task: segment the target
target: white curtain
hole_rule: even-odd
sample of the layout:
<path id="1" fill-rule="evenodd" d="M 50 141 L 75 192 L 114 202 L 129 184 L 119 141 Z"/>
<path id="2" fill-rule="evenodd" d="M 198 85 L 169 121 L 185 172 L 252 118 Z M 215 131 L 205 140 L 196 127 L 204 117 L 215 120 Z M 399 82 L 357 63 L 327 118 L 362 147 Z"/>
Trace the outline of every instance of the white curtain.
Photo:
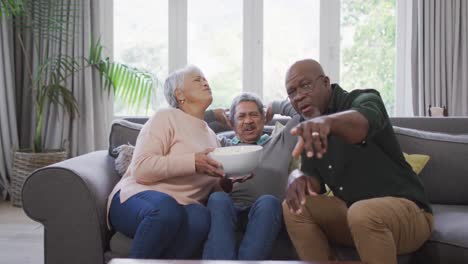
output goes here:
<path id="1" fill-rule="evenodd" d="M 397 9 L 397 23 L 396 48 L 397 52 L 396 56 L 396 86 L 395 90 L 396 94 L 395 99 L 395 116 L 414 116 L 412 101 L 413 81 L 412 65 L 416 63 L 417 58 L 416 47 L 414 39 L 417 38 L 417 13 L 413 14 L 418 10 L 414 6 L 416 1 L 398 0 L 396 5 Z"/>
<path id="2" fill-rule="evenodd" d="M 449 116 L 468 116 L 468 8 L 468 0 L 397 0 L 397 52 L 396 91 L 396 115 L 401 116 L 413 115 L 420 116 L 427 115 L 428 106 L 447 106 Z"/>
<path id="3" fill-rule="evenodd" d="M 76 156 L 100 149 L 106 149 L 108 146 L 108 138 L 110 127 L 113 117 L 113 96 L 102 90 L 100 76 L 89 68 L 76 74 L 69 84 L 75 97 L 78 102 L 79 115 L 72 120 L 63 112 L 51 107 L 48 112 L 48 118 L 45 127 L 45 134 L 46 138 L 45 145 L 49 148 L 56 148 L 60 147 L 64 140 L 68 140 L 71 155 Z M 68 54 L 75 56 L 83 56 L 87 58 L 91 43 L 91 35 L 96 40 L 102 38 L 104 30 L 104 18 L 110 14 L 104 14 L 104 1 L 82 0 L 82 12 L 78 17 L 78 27 L 73 45 L 67 45 L 67 47 L 55 47 L 64 50 Z M 102 43 L 108 47 L 111 43 Z"/>
<path id="4" fill-rule="evenodd" d="M 13 50 L 13 35 L 12 24 L 3 17 L 0 21 L 0 194 L 3 199 L 6 198 L 9 187 L 9 181 L 11 170 L 11 148 L 14 146 L 18 146 L 18 137 L 16 120 L 15 99 L 14 65 Z"/>
<path id="5" fill-rule="evenodd" d="M 67 86 L 72 92 L 78 103 L 79 114 L 72 119 L 61 107 L 50 106 L 45 112 L 44 134 L 45 138 L 44 144 L 46 149 L 58 149 L 66 142 L 72 157 L 100 149 L 106 149 L 108 144 L 108 135 L 113 116 L 113 97 L 106 92 L 102 91 L 100 76 L 90 68 L 74 74 L 69 80 Z M 70 56 L 87 58 L 91 44 L 91 36 L 96 40 L 102 37 L 104 30 L 104 18 L 110 15 L 103 9 L 103 1 L 81 0 L 80 5 L 81 12 L 77 17 L 76 25 L 73 42 L 51 45 L 48 50 L 53 54 L 59 52 Z M 30 84 L 27 77 L 27 70 L 23 67 L 27 62 L 21 55 L 17 55 L 16 62 L 20 71 L 16 73 L 16 77 L 20 91 L 22 95 L 18 100 L 20 121 L 20 147 L 31 147 L 35 123 L 34 107 L 31 103 L 30 92 Z M 32 48 L 28 45 L 31 40 L 31 36 L 26 35 L 31 33 L 25 33 L 24 37 L 26 49 Z M 104 46 L 109 46 L 113 43 L 101 41 Z M 36 56 L 31 56 L 25 59 L 37 60 Z M 68 1 L 63 1 L 64 6 Z M 16 42 L 16 46 L 21 45 Z"/>
<path id="6" fill-rule="evenodd" d="M 0 195 L 5 199 L 7 195 L 12 162 L 11 153 L 11 148 L 31 148 L 33 140 L 35 123 L 35 109 L 31 89 L 30 72 L 25 65 L 34 65 L 40 57 L 32 47 L 33 33 L 27 31 L 22 33 L 23 41 L 19 42 L 15 36 L 21 32 L 13 27 L 12 21 L 3 17 L 0 21 L 0 178 Z M 89 68 L 75 74 L 66 87 L 70 88 L 78 103 L 79 115 L 72 119 L 59 108 L 50 107 L 45 114 L 45 149 L 52 149 L 61 147 L 63 142 L 67 140 L 71 156 L 76 156 L 96 150 L 107 148 L 110 125 L 113 117 L 113 96 L 101 90 L 101 81 L 97 73 Z M 92 36 L 96 39 L 101 39 L 104 46 L 111 47 L 112 43 L 109 38 L 103 37 L 104 29 L 104 23 L 109 23 L 111 13 L 104 9 L 104 1 L 81 0 L 81 14 L 79 14 L 73 42 L 61 46 L 55 45 L 50 46 L 49 49 L 61 52 L 66 55 L 88 57 Z M 24 57 L 22 46 L 27 52 L 29 56 Z M 69 2 L 64 0 L 63 5 Z"/>

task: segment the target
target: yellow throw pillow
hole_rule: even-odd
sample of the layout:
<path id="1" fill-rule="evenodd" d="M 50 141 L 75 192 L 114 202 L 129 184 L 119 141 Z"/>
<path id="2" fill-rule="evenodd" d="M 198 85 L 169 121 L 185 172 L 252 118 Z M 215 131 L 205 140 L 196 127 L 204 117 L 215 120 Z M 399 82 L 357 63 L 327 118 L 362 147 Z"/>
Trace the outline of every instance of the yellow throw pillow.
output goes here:
<path id="1" fill-rule="evenodd" d="M 419 174 L 428 162 L 430 160 L 430 156 L 421 154 L 408 154 L 403 152 L 404 157 L 407 162 L 409 163 L 413 170 L 416 174 Z"/>
<path id="2" fill-rule="evenodd" d="M 324 195 L 331 197 L 335 196 L 334 195 L 333 191 L 331 190 L 327 184 L 325 184 L 326 193 L 325 191 Z"/>

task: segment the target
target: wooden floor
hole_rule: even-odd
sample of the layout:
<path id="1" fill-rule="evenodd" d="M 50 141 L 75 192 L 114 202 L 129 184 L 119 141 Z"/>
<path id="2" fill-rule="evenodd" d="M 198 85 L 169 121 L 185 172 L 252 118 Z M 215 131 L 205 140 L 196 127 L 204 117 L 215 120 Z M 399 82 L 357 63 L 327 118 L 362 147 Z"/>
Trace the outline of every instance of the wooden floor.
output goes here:
<path id="1" fill-rule="evenodd" d="M 22 208 L 13 207 L 9 202 L 5 202 L 0 197 L 0 264 L 44 264 L 43 241 L 43 229 L 42 225 L 32 220 L 26 216 Z"/>

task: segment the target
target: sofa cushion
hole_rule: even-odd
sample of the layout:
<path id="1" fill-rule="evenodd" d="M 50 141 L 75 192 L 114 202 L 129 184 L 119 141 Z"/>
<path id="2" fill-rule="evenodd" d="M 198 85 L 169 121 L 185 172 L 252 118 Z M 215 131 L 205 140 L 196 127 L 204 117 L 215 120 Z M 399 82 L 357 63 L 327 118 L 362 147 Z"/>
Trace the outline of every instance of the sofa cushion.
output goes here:
<path id="1" fill-rule="evenodd" d="M 431 237 L 418 252 L 416 258 L 418 263 L 467 263 L 468 255 L 468 230 L 467 226 L 468 220 L 468 206 L 456 205 L 439 205 L 432 205 L 434 218 L 434 230 Z"/>
<path id="2" fill-rule="evenodd" d="M 430 156 L 431 158 L 427 165 L 420 175 L 422 181 L 428 194 L 431 203 L 440 204 L 468 204 L 468 196 L 465 189 L 468 184 L 468 166 L 464 165 L 468 158 L 468 135 L 456 135 L 424 131 L 406 128 L 394 127 L 395 133 L 403 151 L 409 153 L 422 153 Z"/>
<path id="3" fill-rule="evenodd" d="M 119 232 L 117 232 L 111 237 L 110 244 L 110 249 L 112 253 L 112 255 L 119 257 L 127 257 L 130 253 L 131 248 L 133 240 Z"/>
<path id="4" fill-rule="evenodd" d="M 467 226 L 468 220 L 468 205 L 432 205 L 433 210 L 434 224 L 434 230 L 430 239 L 430 241 L 449 245 L 464 248 L 468 250 L 468 230 Z"/>
<path id="5" fill-rule="evenodd" d="M 418 176 L 430 159 L 431 158 L 427 155 L 421 154 L 408 154 L 404 152 L 403 153 L 405 160 L 409 163 L 413 170 Z"/>
<path id="6" fill-rule="evenodd" d="M 142 124 L 135 123 L 124 120 L 117 120 L 112 123 L 111 130 L 109 140 L 109 155 L 115 158 L 118 156 L 118 153 L 113 150 L 122 145 L 127 144 L 135 145 L 137 137 L 140 131 L 143 126 Z"/>
<path id="7" fill-rule="evenodd" d="M 113 154 L 116 152 L 118 156 L 115 160 L 115 169 L 119 175 L 119 176 L 123 176 L 127 170 L 131 162 L 133 155 L 134 150 L 134 146 L 129 144 L 125 144 L 120 146 L 119 146 L 113 150 Z"/>

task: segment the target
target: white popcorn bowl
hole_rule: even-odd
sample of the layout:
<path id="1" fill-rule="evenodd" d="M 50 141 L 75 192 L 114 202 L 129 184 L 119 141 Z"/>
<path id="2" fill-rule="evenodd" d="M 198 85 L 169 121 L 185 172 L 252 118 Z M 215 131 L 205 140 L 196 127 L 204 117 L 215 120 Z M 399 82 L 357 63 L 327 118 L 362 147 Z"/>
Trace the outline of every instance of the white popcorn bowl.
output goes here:
<path id="1" fill-rule="evenodd" d="M 258 165 L 260 161 L 262 152 L 262 146 L 254 145 L 242 145 L 240 146 L 233 146 L 217 148 L 213 151 L 208 154 L 211 158 L 221 163 L 225 172 L 227 177 L 240 176 L 246 175 L 252 172 Z"/>

